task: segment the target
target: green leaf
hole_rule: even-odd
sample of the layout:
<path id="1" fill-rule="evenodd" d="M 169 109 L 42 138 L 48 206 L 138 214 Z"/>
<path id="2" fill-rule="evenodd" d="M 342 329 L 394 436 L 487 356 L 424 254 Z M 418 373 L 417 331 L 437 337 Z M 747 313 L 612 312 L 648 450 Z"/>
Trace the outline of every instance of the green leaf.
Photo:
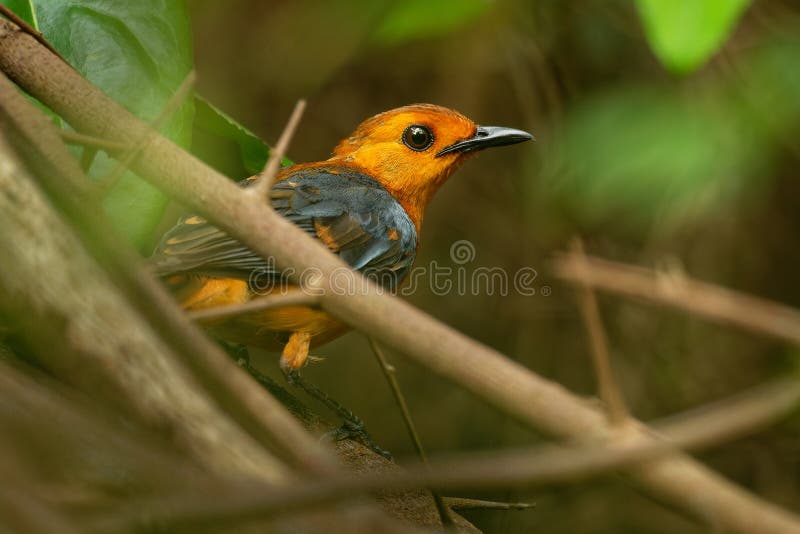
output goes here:
<path id="1" fill-rule="evenodd" d="M 2 0 L 0 2 L 7 7 L 18 16 L 24 20 L 34 28 L 39 29 L 36 13 L 33 3 L 33 0 Z"/>
<path id="2" fill-rule="evenodd" d="M 231 117 L 203 98 L 198 96 L 194 98 L 196 113 L 195 120 L 195 128 L 222 139 L 235 144 L 239 153 L 242 165 L 248 175 L 253 175 L 262 171 L 269 157 L 270 147 L 248 129 L 240 124 Z M 291 160 L 285 158 L 281 161 L 283 166 L 292 164 Z M 234 180 L 245 177 L 233 176 Z M 197 155 L 202 158 L 202 154 Z"/>
<path id="3" fill-rule="evenodd" d="M 766 138 L 747 124 L 744 117 L 734 112 L 735 107 L 718 92 L 695 92 L 687 98 L 678 93 L 639 87 L 632 87 L 587 99 L 567 117 L 556 154 L 560 164 L 545 171 L 543 184 L 590 222 L 618 219 L 629 223 L 646 224 L 656 222 L 685 221 L 729 207 L 744 186 L 756 187 L 763 184 L 757 179 L 765 163 Z"/>
<path id="4" fill-rule="evenodd" d="M 119 0 L 35 0 L 41 30 L 45 36 L 78 71 L 112 98 L 145 121 L 152 121 L 159 114 L 192 67 L 192 55 L 189 22 L 184 3 L 178 0 L 138 0 L 134 2 Z M 105 199 L 104 206 L 117 226 L 142 250 L 146 247 L 167 203 L 166 196 L 131 173 L 126 173 Z M 162 129 L 162 133 L 183 147 L 190 146 L 194 102 L 188 98 Z M 100 152 L 90 170 L 90 176 L 96 179 L 106 176 L 115 163 Z"/>
<path id="5" fill-rule="evenodd" d="M 487 0 L 440 0 L 433 2 L 426 0 L 405 0 L 400 2 L 394 2 L 377 28 L 372 37 L 375 42 L 384 45 L 395 45 L 412 40 L 439 36 L 455 29 L 475 19 L 486 11 L 492 4 Z"/>
<path id="6" fill-rule="evenodd" d="M 672 72 L 678 74 L 686 74 L 700 67 L 722 46 L 734 27 L 737 20 L 749 4 L 749 0 L 637 0 L 638 10 L 643 23 L 645 33 L 650 46 L 663 65 Z"/>

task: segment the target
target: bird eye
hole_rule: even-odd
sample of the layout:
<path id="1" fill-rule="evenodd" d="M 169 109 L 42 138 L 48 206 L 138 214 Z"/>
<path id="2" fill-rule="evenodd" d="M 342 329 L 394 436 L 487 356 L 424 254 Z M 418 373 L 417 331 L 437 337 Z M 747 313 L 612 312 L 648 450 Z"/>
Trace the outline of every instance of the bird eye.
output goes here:
<path id="1" fill-rule="evenodd" d="M 411 125 L 404 131 L 402 139 L 404 144 L 413 150 L 418 151 L 423 151 L 430 147 L 433 143 L 433 136 L 431 132 L 427 127 L 419 125 Z"/>

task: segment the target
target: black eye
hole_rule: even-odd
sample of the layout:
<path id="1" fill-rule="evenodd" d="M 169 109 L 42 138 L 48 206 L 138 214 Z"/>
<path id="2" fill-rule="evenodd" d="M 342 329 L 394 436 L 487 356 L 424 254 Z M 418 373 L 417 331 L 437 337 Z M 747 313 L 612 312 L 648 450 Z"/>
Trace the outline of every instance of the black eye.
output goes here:
<path id="1" fill-rule="evenodd" d="M 423 151 L 430 147 L 433 143 L 433 136 L 431 132 L 427 127 L 419 125 L 411 125 L 404 131 L 402 139 L 404 144 L 413 150 L 418 151 Z"/>

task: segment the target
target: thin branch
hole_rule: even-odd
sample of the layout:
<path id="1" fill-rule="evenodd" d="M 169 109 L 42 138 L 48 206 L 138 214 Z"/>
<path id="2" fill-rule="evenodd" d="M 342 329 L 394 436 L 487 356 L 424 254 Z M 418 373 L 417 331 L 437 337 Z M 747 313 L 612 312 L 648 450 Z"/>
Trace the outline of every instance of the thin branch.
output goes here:
<path id="1" fill-rule="evenodd" d="M 142 150 L 157 136 L 160 129 L 163 125 L 183 103 L 193 88 L 197 78 L 196 73 L 193 69 L 187 75 L 156 117 L 150 124 L 150 130 L 145 132 L 137 142 L 117 160 L 116 164 L 108 174 L 97 181 L 96 187 L 98 198 L 104 198 L 127 170 L 135 159 L 139 156 Z"/>
<path id="2" fill-rule="evenodd" d="M 428 465 L 428 459 L 420 438 L 412 419 L 407 403 L 396 376 L 396 369 L 388 361 L 379 345 L 373 338 L 368 336 L 367 338 L 371 348 L 388 383 L 391 391 L 400 411 L 401 415 L 418 457 L 423 465 Z M 454 522 L 449 509 L 440 493 L 434 489 L 430 489 L 443 526 L 452 526 Z"/>
<path id="3" fill-rule="evenodd" d="M 87 174 L 91 167 L 97 154 L 98 149 L 91 147 L 86 146 L 81 155 L 80 161 L 80 165 L 83 172 Z"/>
<path id="4" fill-rule="evenodd" d="M 295 291 L 287 293 L 278 293 L 256 298 L 248 302 L 240 304 L 232 305 L 220 306 L 212 308 L 190 311 L 188 313 L 189 318 L 195 321 L 206 321 L 227 318 L 244 314 L 271 309 L 288 307 L 301 306 L 316 307 L 319 303 L 319 298 L 299 291 Z"/>
<path id="5" fill-rule="evenodd" d="M 599 395 L 607 411 L 609 422 L 612 426 L 621 425 L 630 420 L 630 415 L 619 387 L 614 378 L 608 347 L 608 341 L 602 322 L 596 297 L 592 289 L 582 283 L 578 289 L 578 296 L 579 306 L 584 323 L 589 336 L 593 366 L 597 380 Z M 585 257 L 583 243 L 577 238 L 573 243 L 573 254 L 577 257 Z"/>
<path id="6" fill-rule="evenodd" d="M 782 304 L 749 295 L 708 283 L 695 280 L 683 274 L 665 273 L 641 267 L 619 263 L 592 257 L 583 258 L 568 255 L 557 258 L 553 264 L 553 273 L 564 280 L 583 284 L 596 289 L 641 299 L 682 310 L 714 321 L 739 327 L 749 331 L 766 335 L 800 345 L 800 311 Z"/>
<path id="7" fill-rule="evenodd" d="M 69 64 L 66 60 L 44 36 L 35 28 L 30 25 L 5 5 L 0 4 L 0 14 L 13 22 L 24 32 L 30 35 L 55 55 L 62 60 L 65 64 Z"/>
<path id="8" fill-rule="evenodd" d="M 645 433 L 634 432 L 631 426 L 621 427 L 616 439 L 604 445 L 543 446 L 521 450 L 484 453 L 467 453 L 436 459 L 429 466 L 421 463 L 408 465 L 404 471 L 331 478 L 324 481 L 298 482 L 269 494 L 250 487 L 221 489 L 213 498 L 201 494 L 160 499 L 151 506 L 133 502 L 130 512 L 119 514 L 133 522 L 144 512 L 149 521 L 174 527 L 206 526 L 266 517 L 353 498 L 365 492 L 402 490 L 411 488 L 436 487 L 443 491 L 471 489 L 485 491 L 494 489 L 527 488 L 549 484 L 571 483 L 625 468 L 635 473 L 641 470 L 648 473 L 657 458 L 674 455 L 676 449 L 699 449 L 740 437 L 767 425 L 795 410 L 800 402 L 800 382 L 793 378 L 777 380 L 711 406 L 677 416 Z M 783 515 L 787 521 L 772 523 L 769 532 L 800 532 L 800 525 L 790 520 L 793 516 L 770 503 L 760 503 L 758 516 L 746 516 L 741 520 L 751 527 L 749 532 L 764 528 L 764 513 L 768 510 Z M 703 493 L 704 500 L 725 501 L 725 495 Z M 678 476 L 688 466 L 682 461 L 671 475 Z"/>
<path id="9" fill-rule="evenodd" d="M 247 191 L 250 192 L 259 198 L 266 198 L 272 187 L 273 182 L 280 168 L 280 164 L 286 154 L 288 147 L 305 110 L 306 102 L 304 99 L 300 99 L 296 103 L 292 113 L 276 145 L 271 149 L 269 157 L 264 169 L 260 174 L 260 181 Z"/>
<path id="10" fill-rule="evenodd" d="M 470 391 L 527 426 L 568 440 L 606 440 L 614 433 L 602 413 L 581 398 L 488 347 L 457 332 L 396 297 L 388 294 L 363 277 L 355 277 L 353 291 L 344 295 L 333 286 L 334 275 L 348 266 L 300 229 L 273 211 L 264 201 L 245 193 L 229 180 L 164 138 L 157 135 L 148 146 L 148 158 L 139 158 L 133 163 L 136 173 L 209 220 L 263 257 L 275 257 L 280 267 L 293 267 L 298 274 L 309 268 L 322 274 L 312 285 L 324 292 L 321 308 L 345 322 L 367 332 L 386 345 L 406 354 L 419 364 Z M 25 89 L 82 132 L 126 143 L 136 142 L 148 127 L 50 54 L 30 36 L 16 31 L 11 23 L 0 21 L 0 68 Z M 670 454 L 631 472 L 649 493 L 707 522 L 712 520 L 724 530 L 750 532 L 755 521 L 763 529 L 775 532 L 796 530 L 800 522 L 796 516 L 755 496 L 684 455 Z M 632 428 L 634 435 L 647 435 L 646 428 Z M 713 498 L 696 499 L 699 493 Z"/>
<path id="11" fill-rule="evenodd" d="M 489 510 L 515 511 L 532 509 L 536 507 L 536 503 L 516 502 L 502 502 L 481 500 L 477 499 L 461 498 L 446 497 L 445 502 L 449 507 L 456 511 Z"/>
<path id="12" fill-rule="evenodd" d="M 121 152 L 127 150 L 133 150 L 130 146 L 126 144 L 91 136 L 68 130 L 58 130 L 62 140 L 67 143 L 100 149 L 112 152 Z"/>

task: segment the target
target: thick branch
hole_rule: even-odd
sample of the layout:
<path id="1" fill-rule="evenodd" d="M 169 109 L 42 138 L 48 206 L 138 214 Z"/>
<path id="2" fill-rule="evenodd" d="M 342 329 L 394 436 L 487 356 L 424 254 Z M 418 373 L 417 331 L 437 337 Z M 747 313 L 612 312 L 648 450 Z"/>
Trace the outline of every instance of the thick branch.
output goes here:
<path id="1" fill-rule="evenodd" d="M 45 364 L 71 378 L 73 382 L 108 399 L 124 398 L 125 402 L 111 403 L 132 406 L 153 425 L 169 425 L 184 448 L 193 452 L 198 461 L 221 472 L 242 474 L 272 481 L 283 480 L 288 474 L 287 469 L 226 417 L 205 395 L 160 339 L 116 290 L 108 277 L 84 251 L 81 243 L 56 215 L 15 159 L 5 141 L 0 137 L 0 247 L 0 255 L 5 258 L 0 275 L 0 307 L 6 316 L 15 318 L 19 330 Z M 65 340 L 55 348 L 54 340 Z"/>

